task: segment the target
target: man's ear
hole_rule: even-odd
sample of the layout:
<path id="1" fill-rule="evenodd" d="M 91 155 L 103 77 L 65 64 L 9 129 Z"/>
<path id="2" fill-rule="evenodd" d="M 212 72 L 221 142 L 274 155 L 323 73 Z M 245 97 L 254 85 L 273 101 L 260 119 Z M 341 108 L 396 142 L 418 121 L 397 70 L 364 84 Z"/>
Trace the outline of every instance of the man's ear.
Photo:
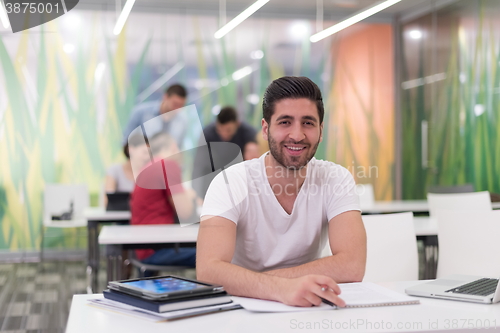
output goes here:
<path id="1" fill-rule="evenodd" d="M 262 119 L 261 121 L 262 131 L 262 136 L 265 141 L 268 141 L 268 136 L 269 124 L 264 120 L 266 119 Z"/>
<path id="2" fill-rule="evenodd" d="M 322 142 L 323 138 L 323 135 L 324 123 L 321 123 L 320 128 L 320 135 L 319 142 Z"/>

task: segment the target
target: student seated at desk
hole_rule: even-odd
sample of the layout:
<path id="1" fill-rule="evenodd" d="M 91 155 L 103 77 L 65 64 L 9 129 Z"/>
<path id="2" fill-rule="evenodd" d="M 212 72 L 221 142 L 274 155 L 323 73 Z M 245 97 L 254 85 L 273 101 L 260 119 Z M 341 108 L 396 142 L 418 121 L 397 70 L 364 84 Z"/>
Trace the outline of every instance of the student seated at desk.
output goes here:
<path id="1" fill-rule="evenodd" d="M 191 189 L 183 188 L 181 181 L 181 169 L 177 161 L 167 158 L 178 153 L 178 149 L 172 138 L 161 132 L 150 140 L 157 148 L 154 155 L 156 162 L 150 164 L 137 176 L 135 189 L 132 194 L 130 203 L 131 211 L 131 224 L 174 224 L 177 212 L 179 218 L 186 218 L 190 216 L 195 208 L 194 206 L 195 192 Z M 166 248 L 154 251 L 150 249 L 136 250 L 137 259 L 147 264 L 156 265 L 181 266 L 195 267 L 196 248 Z M 169 187 L 164 174 L 164 170 L 168 175 L 168 179 L 177 185 Z M 145 276 L 150 276 L 151 272 L 146 272 Z M 175 207 L 173 199 L 176 203 Z"/>
<path id="2" fill-rule="evenodd" d="M 111 165 L 106 172 L 105 184 L 104 187 L 105 193 L 127 192 L 129 193 L 133 191 L 135 186 L 135 183 L 133 170 L 140 170 L 150 161 L 150 157 L 147 145 L 146 144 L 142 135 L 132 135 L 122 149 L 127 160 L 123 163 Z M 107 206 L 107 197 L 104 195 L 104 206 Z M 130 156 L 131 152 L 134 157 L 132 162 Z"/>
<path id="3" fill-rule="evenodd" d="M 366 259 L 366 235 L 361 217 L 359 203 L 353 178 L 347 169 L 328 161 L 317 160 L 313 157 L 322 138 L 324 110 L 320 89 L 310 79 L 303 77 L 283 77 L 272 82 L 264 94 L 262 127 L 264 139 L 269 143 L 270 151 L 259 158 L 234 165 L 217 175 L 210 185 L 204 202 L 197 244 L 197 278 L 204 281 L 220 284 L 232 295 L 274 300 L 290 305 L 301 306 L 320 305 L 322 297 L 340 306 L 346 303 L 337 295 L 341 292 L 336 282 L 350 282 L 361 281 L 364 275 Z M 318 259 L 328 237 L 333 256 Z"/>

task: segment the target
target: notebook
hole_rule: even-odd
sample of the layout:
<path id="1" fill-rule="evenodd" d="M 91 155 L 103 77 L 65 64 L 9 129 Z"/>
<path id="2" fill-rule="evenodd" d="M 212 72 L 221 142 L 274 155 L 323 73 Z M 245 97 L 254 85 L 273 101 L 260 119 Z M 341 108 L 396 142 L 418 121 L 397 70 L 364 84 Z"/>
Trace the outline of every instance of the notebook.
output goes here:
<path id="1" fill-rule="evenodd" d="M 416 304 L 420 303 L 418 299 L 399 293 L 370 282 L 360 282 L 358 283 L 350 283 L 338 284 L 342 291 L 340 296 L 346 303 L 346 308 L 376 307 L 381 306 L 391 306 Z M 289 312 L 308 311 L 329 310 L 338 308 L 323 303 L 319 306 L 311 307 L 301 307 L 289 306 L 279 302 L 242 297 L 236 297 L 232 296 L 233 301 L 240 304 L 245 310 L 256 312 Z"/>
<path id="2" fill-rule="evenodd" d="M 405 292 L 409 295 L 461 301 L 484 303 L 490 304 L 500 302 L 500 288 L 499 279 L 478 276 L 462 275 L 452 275 L 445 277 L 419 284 L 406 289 Z"/>
<path id="3" fill-rule="evenodd" d="M 225 291 L 217 294 L 197 296 L 181 300 L 175 299 L 174 300 L 158 301 L 147 300 L 140 297 L 130 295 L 116 291 L 110 290 L 104 290 L 103 292 L 104 298 L 127 304 L 133 306 L 151 311 L 160 313 L 184 309 L 231 303 L 232 301 L 230 297 Z"/>

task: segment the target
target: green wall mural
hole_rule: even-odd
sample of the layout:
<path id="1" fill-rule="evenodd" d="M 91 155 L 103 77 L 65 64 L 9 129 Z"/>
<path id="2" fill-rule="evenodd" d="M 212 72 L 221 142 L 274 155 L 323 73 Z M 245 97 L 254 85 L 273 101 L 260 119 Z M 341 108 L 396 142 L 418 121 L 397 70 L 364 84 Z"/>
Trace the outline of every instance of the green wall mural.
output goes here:
<path id="1" fill-rule="evenodd" d="M 124 161 L 121 147 L 122 133 L 134 105 L 141 102 L 138 97 L 177 64 L 183 68 L 160 85 L 144 102 L 160 98 L 164 88 L 175 81 L 187 85 L 189 92 L 188 104 L 195 104 L 203 125 L 214 120 L 214 105 L 234 105 L 248 122 L 259 128 L 262 115 L 261 102 L 251 102 L 250 95 L 261 97 L 266 87 L 273 79 L 286 75 L 307 75 L 323 90 L 326 109 L 324 135 L 325 140 L 319 146 L 316 157 L 335 161 L 353 168 L 351 153 L 362 158 L 355 158 L 361 165 L 379 162 L 380 179 L 371 181 L 382 182 L 378 196 L 387 200 L 391 195 L 392 152 L 376 160 L 365 161 L 364 154 L 380 144 L 380 151 L 392 151 L 392 103 L 383 106 L 384 112 L 379 119 L 381 124 L 372 134 L 377 136 L 375 141 L 358 132 L 354 140 L 341 139 L 338 131 L 362 122 L 370 125 L 373 114 L 365 112 L 351 119 L 349 115 L 351 108 L 344 98 L 340 104 L 340 90 L 333 88 L 333 81 L 341 88 L 343 79 L 337 76 L 338 69 L 357 66 L 348 56 L 340 62 L 333 55 L 341 51 L 347 55 L 356 44 L 362 45 L 369 35 L 357 34 L 358 42 L 345 44 L 351 34 L 347 29 L 341 43 L 334 39 L 311 45 L 305 36 L 302 40 L 287 40 L 286 29 L 291 23 L 287 20 L 249 20 L 225 38 L 215 41 L 209 32 L 217 26 L 216 17 L 198 17 L 168 14 L 134 13 L 119 36 L 112 36 L 108 22 L 114 21 L 114 12 L 73 11 L 87 27 L 74 29 L 78 21 L 73 17 L 70 26 L 63 20 L 71 18 L 69 14 L 33 30 L 0 35 L 0 250 L 21 251 L 38 251 L 40 247 L 43 206 L 43 190 L 46 183 L 88 184 L 92 205 L 97 205 L 107 166 Z M 50 230 L 57 237 L 45 238 L 45 244 L 51 248 L 86 248 L 86 238 L 75 229 Z M 350 93 L 359 83 L 381 87 L 370 70 L 362 70 L 346 88 Z M 371 53 L 362 60 L 371 68 L 390 67 L 392 59 Z M 373 112 L 380 108 L 369 95 L 354 99 L 353 103 L 367 105 Z M 232 74 L 246 66 L 252 67 L 252 73 L 240 80 L 231 79 Z M 384 43 L 391 44 L 391 32 L 389 24 L 384 28 Z M 260 50 L 264 56 L 249 58 L 251 50 Z M 190 133 L 189 140 L 193 146 L 198 140 L 197 133 Z M 252 39 L 243 38 L 245 29 L 251 30 Z M 392 81 L 386 79 L 383 83 L 392 89 Z M 382 100 L 390 101 L 391 91 Z"/>
<path id="2" fill-rule="evenodd" d="M 424 199 L 430 185 L 448 186 L 472 183 L 477 191 L 500 192 L 500 184 L 497 173 L 500 168 L 500 73 L 499 69 L 500 53 L 499 49 L 500 26 L 497 19 L 500 12 L 500 3 L 496 1 L 471 1 L 463 0 L 406 24 L 402 28 L 403 50 L 402 88 L 403 136 L 403 199 Z"/>

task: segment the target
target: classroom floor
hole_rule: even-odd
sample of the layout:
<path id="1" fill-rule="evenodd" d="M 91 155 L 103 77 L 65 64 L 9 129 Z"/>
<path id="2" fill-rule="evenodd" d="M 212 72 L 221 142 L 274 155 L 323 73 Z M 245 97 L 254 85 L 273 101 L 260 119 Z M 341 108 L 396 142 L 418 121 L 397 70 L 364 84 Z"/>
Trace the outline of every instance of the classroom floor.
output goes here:
<path id="1" fill-rule="evenodd" d="M 73 294 L 86 293 L 86 263 L 82 261 L 62 262 L 26 263 L 0 264 L 0 332 L 44 332 L 64 332 L 68 318 L 71 301 Z"/>
<path id="2" fill-rule="evenodd" d="M 87 294 L 86 260 L 79 261 L 62 261 L 38 263 L 0 263 L 0 332 L 21 333 L 64 333 L 66 327 L 73 294 Z M 103 260 L 100 265 L 99 282 L 101 289 L 106 285 L 106 278 L 105 261 Z M 195 270 L 177 271 L 175 275 L 181 275 L 191 278 L 195 278 Z M 135 269 L 132 273 L 133 278 L 136 274 Z"/>

